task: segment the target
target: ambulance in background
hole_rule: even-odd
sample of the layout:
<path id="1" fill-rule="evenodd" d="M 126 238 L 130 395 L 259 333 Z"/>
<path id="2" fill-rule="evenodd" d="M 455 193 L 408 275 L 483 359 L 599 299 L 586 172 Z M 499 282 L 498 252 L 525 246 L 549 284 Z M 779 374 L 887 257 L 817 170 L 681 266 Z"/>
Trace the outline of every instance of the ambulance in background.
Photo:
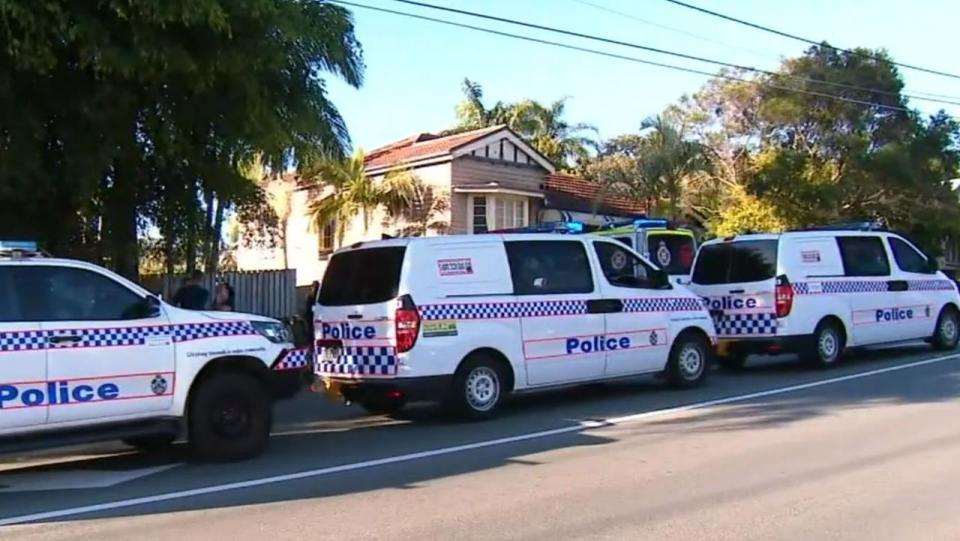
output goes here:
<path id="1" fill-rule="evenodd" d="M 687 283 L 697 250 L 697 243 L 693 230 L 673 226 L 666 219 L 641 218 L 607 226 L 594 232 L 596 235 L 612 238 L 628 246 L 658 266 L 669 275 L 672 283 Z"/>

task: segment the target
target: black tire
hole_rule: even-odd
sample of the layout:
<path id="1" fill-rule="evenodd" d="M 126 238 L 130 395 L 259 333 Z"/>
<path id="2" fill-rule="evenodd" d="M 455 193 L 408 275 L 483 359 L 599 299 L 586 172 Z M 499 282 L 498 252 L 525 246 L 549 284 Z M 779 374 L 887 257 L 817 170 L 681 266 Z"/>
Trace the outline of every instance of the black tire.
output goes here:
<path id="1" fill-rule="evenodd" d="M 843 353 L 846 341 L 845 334 L 840 324 L 832 319 L 826 319 L 819 323 L 812 338 L 805 348 L 801 355 L 803 361 L 810 366 L 823 369 L 835 366 Z"/>
<path id="2" fill-rule="evenodd" d="M 359 405 L 371 414 L 378 415 L 394 415 L 400 413 L 406 405 L 406 401 L 401 398 L 391 398 L 384 395 L 379 397 L 372 397 L 359 401 Z"/>
<path id="3" fill-rule="evenodd" d="M 711 346 L 707 338 L 698 333 L 692 332 L 681 333 L 671 348 L 665 372 L 670 385 L 676 388 L 686 389 L 699 386 L 706 380 L 711 354 Z"/>
<path id="4" fill-rule="evenodd" d="M 716 357 L 717 362 L 721 368 L 733 372 L 743 371 L 747 360 L 747 355 L 739 353 L 733 353 L 728 355 Z"/>
<path id="5" fill-rule="evenodd" d="M 483 420 L 496 417 L 509 391 L 505 370 L 501 362 L 485 354 L 474 354 L 467 358 L 457 370 L 446 406 L 459 417 L 469 420 Z"/>
<path id="6" fill-rule="evenodd" d="M 263 385 L 252 376 L 238 373 L 214 373 L 199 383 L 191 398 L 188 416 L 188 439 L 192 453 L 196 458 L 206 461 L 235 461 L 254 457 L 262 453 L 266 448 L 272 423 L 272 403 Z"/>
<path id="7" fill-rule="evenodd" d="M 133 437 L 122 441 L 127 445 L 133 447 L 141 451 L 150 452 L 161 451 L 171 446 L 176 439 L 176 434 L 171 434 L 164 433 Z"/>
<path id="8" fill-rule="evenodd" d="M 935 349 L 944 351 L 956 349 L 960 340 L 960 316 L 958 316 L 957 310 L 949 305 L 941 310 L 931 342 Z"/>

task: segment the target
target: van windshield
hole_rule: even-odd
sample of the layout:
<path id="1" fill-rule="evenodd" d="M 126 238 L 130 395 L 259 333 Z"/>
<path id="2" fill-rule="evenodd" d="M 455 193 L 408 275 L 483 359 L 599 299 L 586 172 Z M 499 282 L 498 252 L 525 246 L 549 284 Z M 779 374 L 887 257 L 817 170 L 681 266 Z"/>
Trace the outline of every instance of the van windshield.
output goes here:
<path id="1" fill-rule="evenodd" d="M 695 255 L 695 245 L 693 237 L 688 235 L 650 233 L 647 237 L 647 244 L 649 252 L 649 259 L 669 275 L 689 275 Z"/>
<path id="2" fill-rule="evenodd" d="M 405 252 L 405 247 L 383 247 L 348 251 L 335 254 L 330 261 L 323 278 L 318 300 L 319 305 L 326 306 L 366 305 L 385 302 L 397 297 L 403 260 Z"/>
<path id="3" fill-rule="evenodd" d="M 767 239 L 765 240 L 752 240 L 708 245 L 701 248 L 692 277 L 692 282 L 701 285 L 710 285 L 734 283 L 746 283 L 764 281 L 774 278 L 776 274 L 778 247 L 778 239 Z"/>

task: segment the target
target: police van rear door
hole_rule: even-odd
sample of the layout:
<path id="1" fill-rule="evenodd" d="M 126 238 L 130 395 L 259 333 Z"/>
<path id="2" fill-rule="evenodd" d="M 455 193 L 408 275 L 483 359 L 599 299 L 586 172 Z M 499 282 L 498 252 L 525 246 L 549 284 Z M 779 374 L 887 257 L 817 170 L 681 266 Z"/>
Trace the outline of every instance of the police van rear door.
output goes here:
<path id="1" fill-rule="evenodd" d="M 407 248 L 405 242 L 397 241 L 341 251 L 333 255 L 323 277 L 315 311 L 315 335 L 317 342 L 317 371 L 321 376 L 340 377 L 392 377 L 397 375 L 396 317 L 401 308 L 399 296 L 401 274 Z"/>
<path id="2" fill-rule="evenodd" d="M 776 335 L 776 318 L 775 295 L 777 272 L 778 237 L 770 236 L 710 243 L 703 245 L 698 253 L 692 273 L 690 288 L 707 301 L 720 338 L 753 338 Z"/>

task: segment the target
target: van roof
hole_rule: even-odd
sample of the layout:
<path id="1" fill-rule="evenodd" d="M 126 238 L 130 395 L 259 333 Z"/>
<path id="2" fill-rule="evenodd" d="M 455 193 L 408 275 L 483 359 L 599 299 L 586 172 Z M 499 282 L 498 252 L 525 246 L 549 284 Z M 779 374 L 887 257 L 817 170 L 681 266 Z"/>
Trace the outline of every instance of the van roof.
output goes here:
<path id="1" fill-rule="evenodd" d="M 796 238 L 817 238 L 841 236 L 871 236 L 895 234 L 889 231 L 869 231 L 847 230 L 807 230 L 803 231 L 788 231 L 781 233 L 772 233 L 746 234 L 714 239 L 703 243 L 705 245 L 720 244 L 730 242 L 735 242 L 757 240 L 777 240 L 785 237 Z"/>
<path id="2" fill-rule="evenodd" d="M 495 239 L 503 241 L 564 241 L 577 240 L 585 238 L 609 241 L 610 237 L 605 237 L 594 234 L 570 235 L 562 235 L 554 233 L 492 233 L 488 234 L 463 234 L 422 237 L 407 237 L 359 242 L 342 248 L 341 251 L 349 251 L 355 249 L 365 249 L 387 247 L 397 247 L 428 242 L 432 244 L 444 244 L 485 243 Z"/>

